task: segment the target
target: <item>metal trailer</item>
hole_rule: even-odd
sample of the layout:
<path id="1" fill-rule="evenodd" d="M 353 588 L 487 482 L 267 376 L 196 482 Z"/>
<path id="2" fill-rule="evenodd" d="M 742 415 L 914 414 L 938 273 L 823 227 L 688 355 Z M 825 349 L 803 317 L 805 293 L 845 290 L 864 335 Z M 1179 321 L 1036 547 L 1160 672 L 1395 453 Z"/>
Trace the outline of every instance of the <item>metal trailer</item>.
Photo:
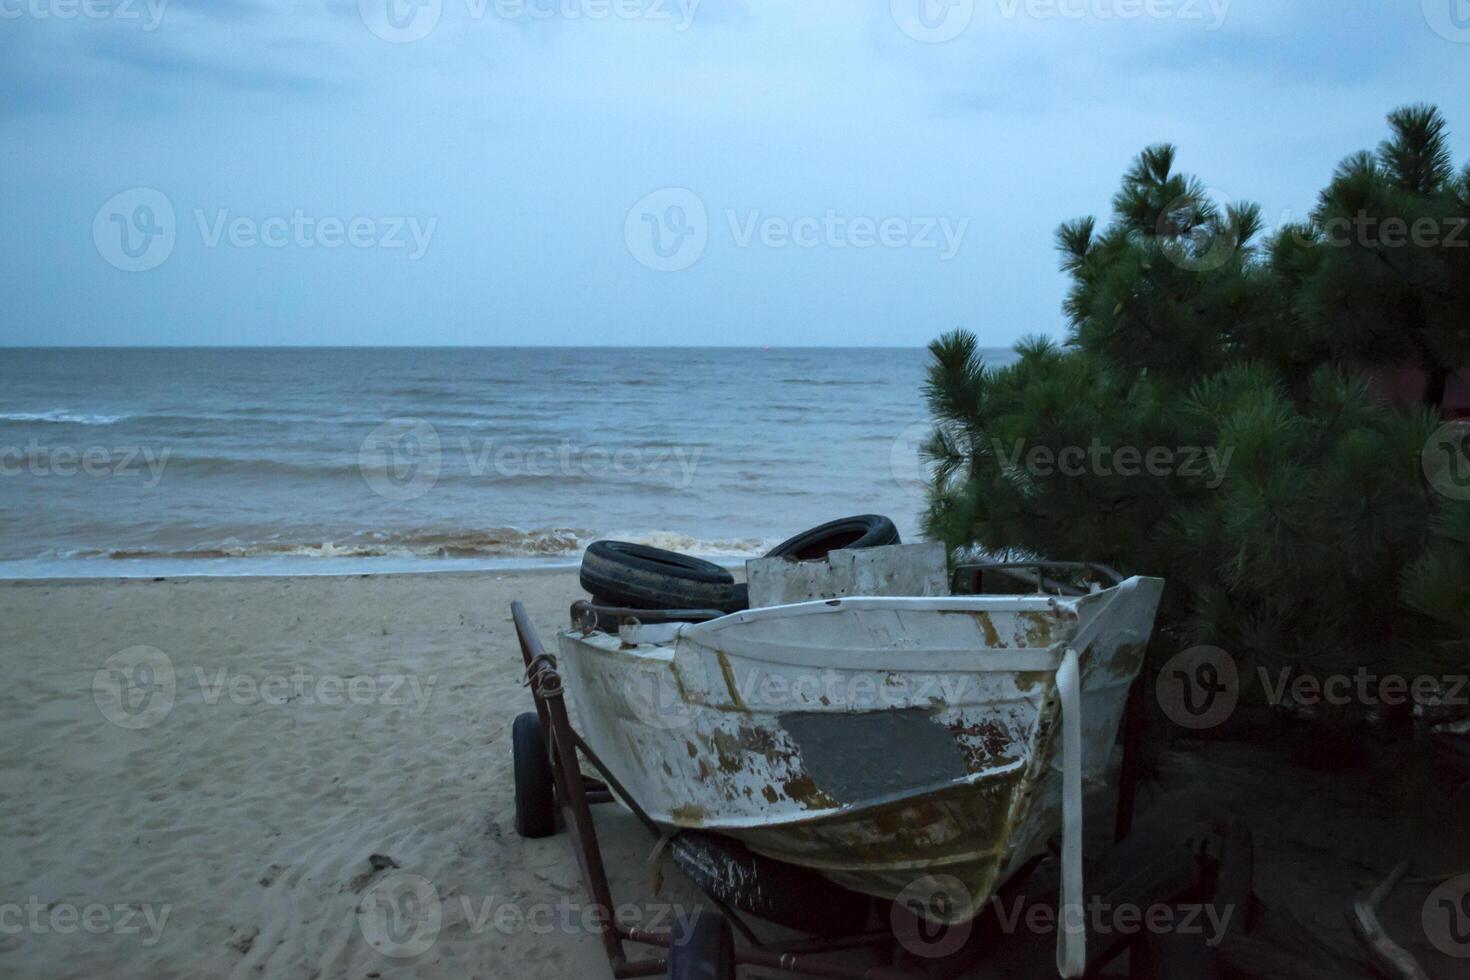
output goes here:
<path id="1" fill-rule="evenodd" d="M 887 924 L 873 928 L 875 900 L 843 890 L 814 872 L 764 858 L 713 834 L 686 832 L 673 836 L 668 853 L 718 911 L 699 913 L 685 932 L 647 930 L 618 922 L 593 816 L 593 805 L 620 800 L 659 838 L 666 833 L 645 813 L 572 726 L 555 657 L 546 652 L 521 602 L 514 602 L 512 614 L 536 711 L 517 718 L 517 727 L 538 736 L 515 740 L 517 795 L 544 793 L 564 819 L 593 909 L 593 919 L 613 977 L 727 978 L 745 966 L 796 976 L 880 980 L 1046 978 L 1058 975 L 1053 952 L 1054 933 L 1017 931 L 987 914 L 976 920 L 961 948 L 929 960 L 907 954 L 895 922 L 921 923 L 918 916 L 901 912 L 878 918 Z M 1124 726 L 1124 751 L 1113 848 L 1089 864 L 1086 907 L 1146 909 L 1186 902 L 1248 902 L 1250 840 L 1243 828 L 1205 829 L 1188 839 L 1133 829 L 1133 804 L 1141 714 L 1141 680 L 1132 690 Z M 1215 950 L 1189 937 L 1095 933 L 1089 928 L 1087 970 L 1089 977 L 1130 949 L 1130 975 L 1165 980 L 1206 980 L 1213 975 Z M 829 922 L 815 930 L 809 917 L 790 917 L 792 906 L 772 897 L 796 893 L 816 900 L 799 904 L 844 912 L 856 901 L 865 903 L 866 922 L 835 934 Z M 579 602 L 572 609 L 577 620 L 608 622 L 635 615 L 643 622 L 705 620 L 721 613 L 697 610 L 623 610 Z M 1031 861 L 1000 893 L 1004 901 L 1058 906 L 1056 884 Z M 808 932 L 799 939 L 764 941 L 744 918 L 747 914 Z M 653 953 L 630 956 L 628 945 L 647 947 Z M 867 962 L 854 964 L 854 950 L 868 950 Z M 1036 568 L 1038 591 L 1050 584 Z M 582 758 L 598 773 L 594 778 L 582 770 Z M 1239 929 L 1247 916 L 1240 914 L 1233 924 Z"/>

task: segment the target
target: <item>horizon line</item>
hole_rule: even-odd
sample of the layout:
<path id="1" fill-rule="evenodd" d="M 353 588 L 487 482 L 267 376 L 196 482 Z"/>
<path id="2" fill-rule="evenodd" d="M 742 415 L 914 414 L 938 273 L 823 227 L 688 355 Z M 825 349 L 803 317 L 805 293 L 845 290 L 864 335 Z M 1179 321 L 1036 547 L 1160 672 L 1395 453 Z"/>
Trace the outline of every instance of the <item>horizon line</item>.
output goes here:
<path id="1" fill-rule="evenodd" d="M 346 344 L 83 344 L 40 345 L 0 344 L 0 351 L 125 350 L 477 350 L 618 350 L 737 350 L 756 351 L 779 350 L 926 350 L 928 345 L 818 345 L 642 344 L 385 344 L 378 345 Z M 1012 344 L 987 346 L 985 350 L 1011 349 Z"/>

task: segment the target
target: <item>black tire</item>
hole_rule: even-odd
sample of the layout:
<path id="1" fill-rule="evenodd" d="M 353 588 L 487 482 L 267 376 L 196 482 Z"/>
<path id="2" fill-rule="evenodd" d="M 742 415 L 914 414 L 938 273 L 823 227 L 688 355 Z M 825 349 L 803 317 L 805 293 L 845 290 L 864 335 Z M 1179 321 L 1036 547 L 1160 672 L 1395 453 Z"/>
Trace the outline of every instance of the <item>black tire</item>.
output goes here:
<path id="1" fill-rule="evenodd" d="M 556 808 L 553 776 L 539 717 L 534 711 L 518 715 L 513 724 L 512 741 L 515 788 L 515 820 L 517 833 L 524 838 L 539 839 L 554 835 L 556 831 Z"/>
<path id="2" fill-rule="evenodd" d="M 669 955 L 668 980 L 735 980 L 735 962 L 733 938 L 728 921 L 720 914 L 700 909 L 686 924 L 681 920 L 675 923 Z"/>
<path id="3" fill-rule="evenodd" d="M 730 571 L 708 561 L 664 550 L 626 542 L 598 541 L 589 546 L 582 559 L 579 581 L 587 592 L 616 606 L 650 609 L 714 609 L 730 613 L 746 606 L 744 590 L 737 590 Z"/>
<path id="4" fill-rule="evenodd" d="M 858 549 L 900 544 L 900 535 L 892 521 L 882 515 L 862 515 L 833 521 L 808 530 L 789 539 L 767 553 L 767 557 L 784 557 L 797 561 L 819 560 L 826 557 L 830 551 L 840 549 Z"/>

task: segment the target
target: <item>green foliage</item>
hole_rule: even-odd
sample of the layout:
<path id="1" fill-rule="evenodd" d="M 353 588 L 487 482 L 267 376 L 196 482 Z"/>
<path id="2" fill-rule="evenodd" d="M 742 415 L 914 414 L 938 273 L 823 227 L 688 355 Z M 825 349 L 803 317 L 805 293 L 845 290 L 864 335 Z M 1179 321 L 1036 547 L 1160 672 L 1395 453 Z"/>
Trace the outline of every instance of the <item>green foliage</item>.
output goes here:
<path id="1" fill-rule="evenodd" d="M 1443 117 L 1433 108 L 1413 105 L 1390 115 L 1391 135 L 1376 152 L 1350 156 L 1339 166 L 1310 220 L 1267 235 L 1258 207 L 1212 203 L 1199 180 L 1175 172 L 1172 146 L 1150 146 L 1124 176 L 1106 229 L 1090 217 L 1063 224 L 1056 235 L 1062 268 L 1072 281 L 1064 307 L 1071 327 L 1066 346 L 1031 338 L 1016 346 L 1020 361 L 1001 370 L 985 364 L 973 335 L 958 331 L 935 340 L 925 393 L 938 424 L 924 451 L 935 467 L 925 531 L 956 549 L 976 547 L 1002 556 L 1092 560 L 1170 581 L 1160 624 L 1174 642 L 1215 644 L 1272 662 L 1330 669 L 1407 663 L 1425 668 L 1470 659 L 1470 505 L 1436 493 L 1424 479 L 1420 455 L 1439 421 L 1446 377 L 1470 360 L 1470 233 L 1455 247 L 1454 222 L 1470 217 L 1470 170 L 1453 170 Z M 1400 365 L 1424 370 L 1426 407 L 1388 404 L 1369 382 L 1372 369 Z M 1398 223 L 1439 233 L 1397 242 Z"/>

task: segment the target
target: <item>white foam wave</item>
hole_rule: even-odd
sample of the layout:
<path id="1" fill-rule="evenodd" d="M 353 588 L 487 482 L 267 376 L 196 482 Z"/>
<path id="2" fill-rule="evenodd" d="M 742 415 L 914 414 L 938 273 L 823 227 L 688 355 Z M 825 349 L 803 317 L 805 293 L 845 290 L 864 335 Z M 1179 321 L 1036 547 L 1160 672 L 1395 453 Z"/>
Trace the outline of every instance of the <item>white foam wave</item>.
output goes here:
<path id="1" fill-rule="evenodd" d="M 112 415 L 73 413 L 60 408 L 41 412 L 20 412 L 0 413 L 0 421 L 85 425 L 90 426 L 108 426 L 129 417 L 125 415 Z"/>

